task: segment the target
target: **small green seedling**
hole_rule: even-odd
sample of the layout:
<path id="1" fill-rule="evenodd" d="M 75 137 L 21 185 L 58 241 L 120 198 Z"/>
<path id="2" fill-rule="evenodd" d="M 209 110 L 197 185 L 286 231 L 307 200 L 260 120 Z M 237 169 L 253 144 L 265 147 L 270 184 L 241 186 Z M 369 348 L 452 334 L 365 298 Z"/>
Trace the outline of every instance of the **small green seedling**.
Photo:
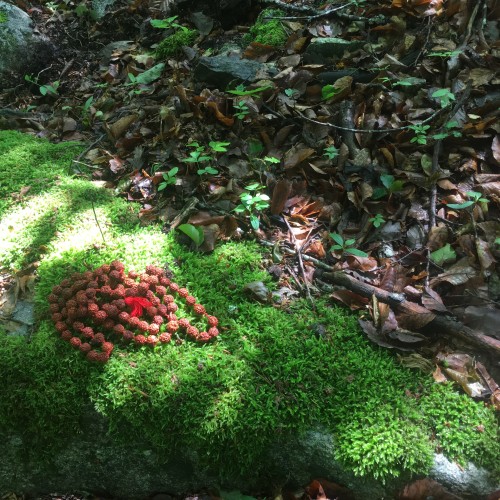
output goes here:
<path id="1" fill-rule="evenodd" d="M 333 239 L 336 244 L 331 247 L 329 251 L 339 251 L 342 255 L 347 254 L 362 257 L 368 257 L 368 254 L 354 247 L 356 240 L 352 239 L 344 240 L 340 234 L 336 233 L 330 233 L 329 236 Z"/>
<path id="2" fill-rule="evenodd" d="M 434 92 L 433 91 L 432 97 L 438 99 L 440 102 L 441 108 L 444 108 L 449 106 L 451 102 L 455 100 L 455 95 L 447 89 L 443 88 L 444 89 L 439 89 Z"/>
<path id="3" fill-rule="evenodd" d="M 333 145 L 327 147 L 326 148 L 325 146 L 323 156 L 326 156 L 329 160 L 333 160 L 334 159 L 338 156 L 339 152 L 337 148 Z"/>
<path id="4" fill-rule="evenodd" d="M 260 222 L 258 213 L 269 207 L 269 196 L 259 192 L 259 191 L 265 188 L 258 183 L 254 183 L 245 187 L 245 191 L 240 196 L 241 204 L 235 207 L 234 211 L 238 213 L 247 213 L 249 216 L 251 225 L 254 230 L 258 230 L 260 226 Z"/>
<path id="5" fill-rule="evenodd" d="M 395 177 L 389 174 L 384 174 L 379 177 L 384 187 L 378 187 L 374 189 L 372 197 L 374 200 L 382 198 L 387 195 L 391 196 L 395 193 L 402 191 L 404 186 L 404 181 L 400 180 L 396 180 Z"/>
<path id="6" fill-rule="evenodd" d="M 456 210 L 460 210 L 468 208 L 479 203 L 489 203 L 489 200 L 483 197 L 481 193 L 472 191 L 469 191 L 465 194 L 470 198 L 468 201 L 458 204 L 451 203 L 446 206 Z"/>
<path id="7" fill-rule="evenodd" d="M 205 150 L 204 146 L 201 146 L 198 142 L 195 141 L 187 144 L 187 146 L 195 149 L 189 153 L 189 157 L 183 159 L 182 161 L 188 163 L 200 163 L 212 160 L 212 157 L 205 154 Z"/>
<path id="8" fill-rule="evenodd" d="M 195 226 L 191 224 L 182 224 L 178 226 L 178 230 L 179 230 L 188 236 L 195 244 L 198 247 L 203 243 L 204 239 L 204 233 L 202 228 L 198 226 Z"/>
<path id="9" fill-rule="evenodd" d="M 368 220 L 372 223 L 375 228 L 381 227 L 380 226 L 385 223 L 385 220 L 382 214 L 378 213 L 373 217 Z"/>
<path id="10" fill-rule="evenodd" d="M 24 79 L 29 82 L 38 86 L 41 95 L 46 96 L 44 95 L 57 96 L 58 94 L 58 89 L 60 85 L 60 81 L 55 81 L 50 84 L 42 85 L 38 83 L 38 78 L 36 78 L 31 75 L 25 75 Z"/>
<path id="11" fill-rule="evenodd" d="M 245 102 L 246 101 L 239 101 L 238 103 L 234 104 L 235 111 L 234 116 L 242 121 L 250 112 L 249 108 Z"/>
<path id="12" fill-rule="evenodd" d="M 158 191 L 164 190 L 167 187 L 171 185 L 175 185 L 177 178 L 176 180 L 176 175 L 179 171 L 178 167 L 175 167 L 169 170 L 169 171 L 162 174 L 164 181 L 159 184 L 158 187 Z"/>
<path id="13" fill-rule="evenodd" d="M 443 131 L 433 135 L 433 139 L 438 140 L 443 140 L 449 137 L 453 137 L 457 138 L 462 136 L 460 131 L 455 129 L 459 126 L 457 121 L 448 121 L 441 130 Z"/>
<path id="14" fill-rule="evenodd" d="M 230 142 L 211 141 L 210 143 L 209 141 L 209 147 L 215 152 L 227 152 L 227 148 L 230 144 Z"/>
<path id="15" fill-rule="evenodd" d="M 423 145 L 427 145 L 427 132 L 430 128 L 430 125 L 412 125 L 408 127 L 409 129 L 414 131 L 415 133 L 415 137 L 413 137 L 410 141 L 411 143 L 415 143 Z"/>
<path id="16" fill-rule="evenodd" d="M 262 86 L 255 89 L 250 90 L 246 90 L 245 86 L 243 84 L 239 84 L 235 89 L 226 91 L 228 92 L 228 93 L 239 96 L 248 96 L 258 94 L 270 88 L 272 87 L 270 86 Z"/>
<path id="17" fill-rule="evenodd" d="M 197 174 L 201 176 L 202 175 L 207 174 L 214 175 L 218 174 L 218 170 L 210 166 L 207 166 L 207 167 L 200 169 L 197 170 Z"/>
<path id="18" fill-rule="evenodd" d="M 189 163 L 194 163 L 198 165 L 205 162 L 217 162 L 216 158 L 213 154 L 209 154 L 204 147 L 195 141 L 188 144 L 187 146 L 195 149 L 189 153 L 189 156 L 181 161 Z M 230 144 L 229 142 L 213 141 L 209 141 L 209 147 L 212 153 L 226 152 L 227 148 Z M 218 170 L 209 164 L 208 166 L 201 168 L 197 170 L 198 175 L 210 174 L 214 175 L 218 174 Z"/>

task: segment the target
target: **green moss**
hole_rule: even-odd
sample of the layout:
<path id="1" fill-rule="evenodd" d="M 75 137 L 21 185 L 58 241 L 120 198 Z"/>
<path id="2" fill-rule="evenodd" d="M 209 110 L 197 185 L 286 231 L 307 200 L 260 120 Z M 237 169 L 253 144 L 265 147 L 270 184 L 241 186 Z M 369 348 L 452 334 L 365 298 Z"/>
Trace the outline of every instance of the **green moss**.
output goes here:
<path id="1" fill-rule="evenodd" d="M 69 167 L 71 159 L 75 157 L 79 148 L 78 144 L 69 142 L 54 144 L 12 131 L 2 131 L 0 138 L 0 150 L 2 178 L 0 184 L 0 218 L 9 207 L 13 206 L 15 201 L 14 197 L 20 194 L 22 188 L 29 188 L 27 199 L 44 191 L 49 187 L 53 186 Z"/>
<path id="2" fill-rule="evenodd" d="M 251 27 L 248 35 L 244 37 L 244 42 L 247 44 L 251 42 L 256 42 L 265 45 L 269 45 L 275 47 L 283 47 L 288 39 L 288 35 L 279 19 L 272 19 L 266 20 L 265 17 L 282 17 L 285 13 L 278 9 L 265 9 L 260 14 L 255 24 Z"/>
<path id="3" fill-rule="evenodd" d="M 453 459 L 470 460 L 492 467 L 500 452 L 496 420 L 490 410 L 455 392 L 451 386 L 436 386 L 427 378 L 398 366 L 389 353 L 372 346 L 359 330 L 353 315 L 318 300 L 318 312 L 311 311 L 306 303 L 298 302 L 286 311 L 252 301 L 244 292 L 244 284 L 260 279 L 272 287 L 271 278 L 263 267 L 263 257 L 257 245 L 243 242 L 222 244 L 211 255 L 192 254 L 156 227 L 141 227 L 138 223 L 137 208 L 84 180 L 70 178 L 64 174 L 68 159 L 54 148 L 54 159 L 44 158 L 58 174 L 19 205 L 6 212 L 0 222 L 4 241 L 0 246 L 0 264 L 6 266 L 14 261 L 16 268 L 35 258 L 40 260 L 35 298 L 39 324 L 31 340 L 0 334 L 0 429 L 15 429 L 24 434 L 33 454 L 61 445 L 76 432 L 89 432 L 88 423 L 83 422 L 84 409 L 91 405 L 108 418 L 111 430 L 125 439 L 131 431 L 159 449 L 199 449 L 207 464 L 221 471 L 258 474 L 271 442 L 320 426 L 335 435 L 337 457 L 360 475 L 390 478 L 403 470 L 426 473 L 434 448 L 439 447 Z M 46 298 L 52 286 L 74 272 L 93 268 L 120 258 L 128 268 L 143 269 L 146 264 L 170 264 L 178 282 L 186 286 L 220 321 L 221 336 L 205 346 L 188 342 L 154 347 L 126 348 L 118 346 L 106 366 L 91 366 L 80 354 L 58 339 L 50 321 Z M 5 135 L 22 156 L 24 143 L 31 152 L 31 137 L 0 132 L 0 144 Z M 327 334 L 319 338 L 314 334 L 313 323 L 323 323 Z M 91 198 L 106 239 L 104 243 L 94 218 Z M 0 164 L 1 177 L 7 179 L 10 167 Z"/>
<path id="4" fill-rule="evenodd" d="M 7 22 L 8 18 L 8 17 L 5 11 L 1 9 L 0 10 L 0 23 L 4 23 Z"/>
<path id="5" fill-rule="evenodd" d="M 191 46 L 198 36 L 198 31 L 196 30 L 185 29 L 176 31 L 174 34 L 162 40 L 156 49 L 155 53 L 157 58 L 162 59 L 179 55 L 181 52 L 183 46 Z"/>

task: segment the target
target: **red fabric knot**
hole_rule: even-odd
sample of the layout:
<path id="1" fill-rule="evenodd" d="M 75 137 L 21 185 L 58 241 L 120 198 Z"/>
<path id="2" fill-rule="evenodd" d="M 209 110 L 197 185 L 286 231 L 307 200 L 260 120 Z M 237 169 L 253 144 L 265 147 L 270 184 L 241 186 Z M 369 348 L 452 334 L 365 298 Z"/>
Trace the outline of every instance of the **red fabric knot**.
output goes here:
<path id="1" fill-rule="evenodd" d="M 126 297 L 124 300 L 127 305 L 132 307 L 132 311 L 130 312 L 130 316 L 134 317 L 138 317 L 142 315 L 144 308 L 152 307 L 153 304 L 148 300 L 142 297 Z"/>

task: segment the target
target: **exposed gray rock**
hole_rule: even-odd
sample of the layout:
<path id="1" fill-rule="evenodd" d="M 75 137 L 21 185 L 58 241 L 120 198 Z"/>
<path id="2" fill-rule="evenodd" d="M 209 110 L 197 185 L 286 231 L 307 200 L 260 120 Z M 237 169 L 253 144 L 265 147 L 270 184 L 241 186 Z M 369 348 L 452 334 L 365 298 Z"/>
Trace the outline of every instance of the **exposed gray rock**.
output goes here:
<path id="1" fill-rule="evenodd" d="M 0 85 L 5 86 L 27 73 L 37 73 L 41 69 L 48 66 L 55 53 L 54 48 L 50 41 L 34 32 L 31 18 L 21 9 L 4 1 L 0 1 L 0 15 L 4 21 L 0 23 Z"/>
<path id="2" fill-rule="evenodd" d="M 366 43 L 362 41 L 350 41 L 339 38 L 332 37 L 330 38 L 313 38 L 308 46 L 304 55 L 304 61 L 309 64 L 319 64 L 327 62 L 332 62 L 342 57 L 347 50 L 351 52 L 363 46 Z"/>
<path id="3" fill-rule="evenodd" d="M 202 57 L 195 68 L 194 75 L 195 80 L 214 88 L 225 89 L 228 84 L 233 81 L 250 83 L 259 80 L 265 79 L 277 73 L 276 69 L 270 65 L 251 60 L 243 59 L 223 55 L 210 57 Z"/>
<path id="4" fill-rule="evenodd" d="M 431 474 L 432 478 L 456 493 L 478 496 L 488 495 L 492 492 L 500 489 L 500 483 L 494 481 L 489 473 L 484 469 L 476 467 L 474 464 L 470 463 L 464 468 L 459 467 L 456 463 L 450 462 L 443 454 L 436 454 L 433 468 Z"/>
<path id="5" fill-rule="evenodd" d="M 117 439 L 107 434 L 107 424 L 104 418 L 90 410 L 83 419 L 83 426 L 90 431 L 84 434 L 76 433 L 69 443 L 56 453 L 43 453 L 28 460 L 26 454 L 31 448 L 31 443 L 23 441 L 22 437 L 15 435 L 1 436 L 2 452 L 0 456 L 0 495 L 12 490 L 35 495 L 52 491 L 91 492 L 106 493 L 123 500 L 144 498 L 155 492 L 178 494 L 199 490 L 205 487 L 217 486 L 227 490 L 238 490 L 244 485 L 246 490 L 265 491 L 272 485 L 298 487 L 309 483 L 312 478 L 324 477 L 349 487 L 358 498 L 392 498 L 391 494 L 411 480 L 409 476 L 403 476 L 384 485 L 372 479 L 357 477 L 334 459 L 335 440 L 330 433 L 321 429 L 314 429 L 301 436 L 277 439 L 260 463 L 265 465 L 266 476 L 239 476 L 219 478 L 216 466 L 210 470 L 200 466 L 196 450 L 183 448 L 162 454 L 152 449 L 137 436 L 129 433 Z M 435 464 L 431 477 L 459 493 L 484 494 L 497 489 L 487 472 L 472 465 L 463 471 L 440 455 L 436 455 Z"/>

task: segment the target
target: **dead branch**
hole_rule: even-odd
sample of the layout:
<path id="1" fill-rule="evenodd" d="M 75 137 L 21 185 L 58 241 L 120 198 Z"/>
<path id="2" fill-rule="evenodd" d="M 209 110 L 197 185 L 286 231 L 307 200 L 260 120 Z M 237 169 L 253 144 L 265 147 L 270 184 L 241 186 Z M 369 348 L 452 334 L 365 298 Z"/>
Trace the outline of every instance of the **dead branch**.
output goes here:
<path id="1" fill-rule="evenodd" d="M 434 318 L 427 324 L 443 334 L 453 337 L 457 336 L 477 347 L 490 350 L 500 355 L 500 341 L 476 331 L 464 325 L 459 321 L 451 316 L 441 315 L 413 302 L 406 300 L 402 294 L 392 293 L 369 284 L 359 281 L 343 272 L 334 270 L 334 268 L 325 263 L 307 255 L 302 255 L 302 259 L 312 262 L 319 267 L 327 271 L 323 273 L 323 277 L 334 283 L 362 296 L 368 298 L 374 296 L 381 302 L 386 303 L 399 312 L 408 315 L 433 314 Z M 287 247 L 283 247 L 282 251 L 290 255 L 296 255 L 296 251 Z M 274 246 L 273 242 L 261 241 L 264 246 Z"/>

